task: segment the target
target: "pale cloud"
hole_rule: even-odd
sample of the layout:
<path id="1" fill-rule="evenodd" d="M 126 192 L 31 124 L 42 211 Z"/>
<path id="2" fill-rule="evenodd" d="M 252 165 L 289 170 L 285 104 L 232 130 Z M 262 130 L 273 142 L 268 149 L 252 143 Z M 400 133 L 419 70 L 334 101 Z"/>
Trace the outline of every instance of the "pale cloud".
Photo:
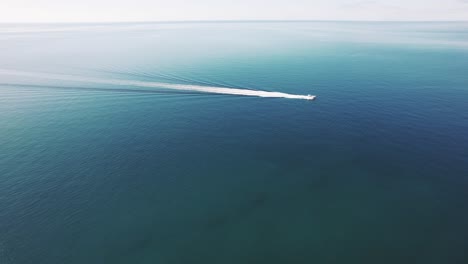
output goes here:
<path id="1" fill-rule="evenodd" d="M 78 1 L 64 0 L 0 0 L 0 22 L 100 22 L 123 21 L 154 21 L 209 20 L 388 20 L 392 21 L 397 20 L 411 21 L 418 20 L 468 20 L 468 0 L 199 0 L 195 1 L 185 0 L 82 0 Z"/>

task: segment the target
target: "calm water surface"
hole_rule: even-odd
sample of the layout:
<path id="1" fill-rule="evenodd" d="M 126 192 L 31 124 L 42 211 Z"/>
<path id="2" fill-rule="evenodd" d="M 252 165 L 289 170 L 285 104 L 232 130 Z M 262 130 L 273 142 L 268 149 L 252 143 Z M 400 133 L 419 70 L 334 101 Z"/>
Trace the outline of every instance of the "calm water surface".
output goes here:
<path id="1" fill-rule="evenodd" d="M 144 263 L 178 264 L 199 263 L 359 263 L 468 264 L 468 23 L 398 23 L 267 22 L 261 23 L 179 23 L 28 25 L 0 24 L 0 264 Z M 215 86 L 317 95 L 317 101 L 249 97 L 45 78 L 7 74 L 1 70 L 46 74 L 62 74 L 91 78 Z"/>

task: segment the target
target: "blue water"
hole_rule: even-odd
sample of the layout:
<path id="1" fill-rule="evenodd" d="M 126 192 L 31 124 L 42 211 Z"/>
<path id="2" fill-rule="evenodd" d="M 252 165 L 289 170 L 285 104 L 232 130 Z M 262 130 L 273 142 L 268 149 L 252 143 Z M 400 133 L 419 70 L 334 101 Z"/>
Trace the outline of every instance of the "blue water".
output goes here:
<path id="1" fill-rule="evenodd" d="M 125 263 L 236 263 L 422 263 L 468 264 L 468 23 L 245 22 L 241 23 L 169 23 L 32 25 L 0 24 L 0 70 L 47 74 L 60 74 L 94 78 L 215 86 L 301 94 L 318 95 L 315 101 L 251 97 L 43 78 L 0 73 L 0 264 Z"/>

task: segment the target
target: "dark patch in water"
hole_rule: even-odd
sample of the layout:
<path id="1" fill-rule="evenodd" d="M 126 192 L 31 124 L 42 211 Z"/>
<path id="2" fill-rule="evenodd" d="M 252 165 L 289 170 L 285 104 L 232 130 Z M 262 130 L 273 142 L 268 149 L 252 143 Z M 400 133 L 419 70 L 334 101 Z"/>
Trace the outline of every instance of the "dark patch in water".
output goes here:
<path id="1" fill-rule="evenodd" d="M 226 225 L 231 219 L 229 215 L 221 215 L 223 216 L 218 216 L 208 220 L 206 223 L 205 228 L 208 229 L 216 229 Z"/>
<path id="2" fill-rule="evenodd" d="M 154 241 L 153 237 L 149 235 L 146 236 L 142 237 L 141 237 L 126 244 L 125 246 L 119 247 L 121 249 L 116 252 L 119 252 L 120 257 L 125 258 L 132 258 L 132 259 L 136 256 L 140 256 L 142 253 L 153 245 Z"/>
<path id="3" fill-rule="evenodd" d="M 136 251 L 143 250 L 149 247 L 150 247 L 153 242 L 153 238 L 151 236 L 147 236 L 140 239 L 133 243 L 133 244 L 129 249 L 132 251 Z"/>
<path id="4" fill-rule="evenodd" d="M 257 211 L 262 209 L 268 202 L 269 198 L 266 193 L 260 192 L 262 193 L 256 193 L 254 197 L 245 204 L 232 211 L 228 213 L 211 219 L 206 223 L 205 228 L 209 230 L 215 229 L 237 222 L 241 221 L 243 219 L 248 217 Z"/>
<path id="5" fill-rule="evenodd" d="M 240 217 L 244 217 L 249 215 L 261 208 L 267 203 L 268 198 L 265 193 L 257 193 L 253 198 L 253 199 L 249 201 L 246 205 L 242 207 L 237 211 L 236 215 Z"/>

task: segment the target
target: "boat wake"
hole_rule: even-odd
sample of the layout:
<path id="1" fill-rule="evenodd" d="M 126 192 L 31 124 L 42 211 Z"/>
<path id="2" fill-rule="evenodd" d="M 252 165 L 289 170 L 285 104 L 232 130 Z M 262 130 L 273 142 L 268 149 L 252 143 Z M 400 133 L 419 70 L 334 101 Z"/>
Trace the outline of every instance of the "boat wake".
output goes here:
<path id="1" fill-rule="evenodd" d="M 84 82 L 109 85 L 132 86 L 151 88 L 160 88 L 184 91 L 192 91 L 208 93 L 245 96 L 263 97 L 270 98 L 304 99 L 305 100 L 314 100 L 316 96 L 310 95 L 299 95 L 280 92 L 276 92 L 244 89 L 223 87 L 216 86 L 183 84 L 179 84 L 159 82 L 113 79 L 106 79 L 90 77 L 84 77 L 72 75 L 44 73 L 31 72 L 0 69 L 0 75 L 6 75 L 37 78 L 55 80 Z"/>

